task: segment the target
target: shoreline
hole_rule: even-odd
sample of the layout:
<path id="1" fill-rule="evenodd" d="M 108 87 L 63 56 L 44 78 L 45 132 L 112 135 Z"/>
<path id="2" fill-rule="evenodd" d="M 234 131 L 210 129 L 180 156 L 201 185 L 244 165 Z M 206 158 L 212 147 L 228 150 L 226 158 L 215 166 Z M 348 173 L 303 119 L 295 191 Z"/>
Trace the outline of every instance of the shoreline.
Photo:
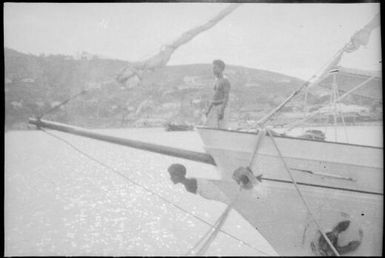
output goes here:
<path id="1" fill-rule="evenodd" d="M 148 126 L 146 127 L 92 127 L 94 128 L 84 127 L 85 128 L 91 130 L 102 130 L 127 129 L 154 129 L 158 128 L 159 129 L 163 128 L 166 132 L 166 127 L 164 126 Z M 24 124 L 19 128 L 12 128 L 5 126 L 4 129 L 4 133 L 6 133 L 10 131 L 39 131 L 35 127 L 25 123 L 25 126 Z M 363 122 L 349 123 L 345 123 L 345 126 L 353 127 L 358 126 L 383 126 L 383 121 L 373 121 L 371 122 Z M 306 123 L 308 124 L 303 124 L 302 126 L 298 126 L 295 128 L 312 127 L 331 127 L 335 126 L 333 124 L 311 123 Z M 285 128 L 285 127 L 279 124 L 272 126 L 275 128 Z M 343 124 L 339 123 L 336 127 L 343 127 Z"/>

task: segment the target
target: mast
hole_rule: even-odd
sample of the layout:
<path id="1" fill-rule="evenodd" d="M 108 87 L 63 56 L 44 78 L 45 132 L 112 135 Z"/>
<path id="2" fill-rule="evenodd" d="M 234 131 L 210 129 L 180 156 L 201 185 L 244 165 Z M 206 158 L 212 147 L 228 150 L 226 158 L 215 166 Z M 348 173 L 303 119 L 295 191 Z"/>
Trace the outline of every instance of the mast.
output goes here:
<path id="1" fill-rule="evenodd" d="M 313 75 L 309 80 L 296 90 L 286 99 L 278 106 L 269 113 L 259 120 L 257 121 L 257 125 L 261 127 L 265 123 L 269 120 L 277 113 L 290 101 L 302 91 L 303 89 L 312 87 L 312 86 L 317 84 L 328 75 L 330 70 L 338 64 L 342 57 L 343 53 L 351 53 L 357 50 L 360 46 L 367 45 L 371 33 L 374 29 L 380 25 L 380 17 L 378 12 L 372 19 L 372 20 L 361 29 L 354 34 L 352 36 L 349 42 L 343 46 L 340 50 L 338 50 L 333 59 L 327 66 L 320 75 Z"/>
<path id="2" fill-rule="evenodd" d="M 371 75 L 371 76 L 361 83 L 343 94 L 341 96 L 337 96 L 337 97 L 335 101 L 337 103 L 341 101 L 348 96 L 361 88 L 368 85 L 372 80 L 376 79 L 377 76 L 375 75 Z M 289 130 L 290 130 L 299 124 L 300 124 L 312 118 L 321 112 L 321 108 L 317 110 L 312 112 L 313 113 L 308 114 L 302 119 L 301 120 L 290 123 L 290 126 L 286 129 Z"/>

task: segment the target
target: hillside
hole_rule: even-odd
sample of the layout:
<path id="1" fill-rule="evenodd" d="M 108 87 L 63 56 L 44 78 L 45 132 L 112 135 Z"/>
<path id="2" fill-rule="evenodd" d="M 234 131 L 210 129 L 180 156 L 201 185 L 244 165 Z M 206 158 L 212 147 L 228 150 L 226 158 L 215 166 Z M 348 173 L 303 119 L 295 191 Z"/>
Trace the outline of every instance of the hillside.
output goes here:
<path id="1" fill-rule="evenodd" d="M 190 65 L 168 66 L 153 73 L 147 74 L 139 87 L 127 88 L 117 83 L 114 79 L 115 75 L 127 62 L 119 60 L 105 59 L 86 54 L 78 58 L 61 55 L 38 56 L 21 53 L 11 49 L 5 48 L 5 126 L 10 129 L 26 128 L 28 118 L 42 114 L 56 105 L 84 89 L 88 89 L 87 93 L 76 98 L 60 108 L 43 117 L 55 121 L 93 128 L 125 127 L 138 126 L 158 126 L 167 121 L 183 123 L 199 123 L 201 115 L 213 93 L 212 87 L 214 79 L 212 75 L 210 64 L 196 64 Z M 255 120 L 261 117 L 285 99 L 291 92 L 302 84 L 302 80 L 281 74 L 260 70 L 230 65 L 225 69 L 232 86 L 230 104 L 230 119 L 240 123 L 250 120 Z M 303 98 L 296 98 L 285 110 L 289 112 L 296 111 L 302 108 Z M 316 104 L 320 102 L 319 97 L 310 94 L 308 98 L 309 103 Z"/>

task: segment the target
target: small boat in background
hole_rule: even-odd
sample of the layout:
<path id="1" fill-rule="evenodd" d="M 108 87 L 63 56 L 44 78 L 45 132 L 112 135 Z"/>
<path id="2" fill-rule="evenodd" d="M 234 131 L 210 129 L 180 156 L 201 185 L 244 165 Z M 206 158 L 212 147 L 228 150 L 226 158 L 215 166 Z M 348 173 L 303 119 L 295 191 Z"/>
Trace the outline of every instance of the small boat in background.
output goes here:
<path id="1" fill-rule="evenodd" d="M 171 122 L 167 122 L 169 123 L 166 123 L 165 128 L 166 131 L 189 131 L 194 130 L 194 126 L 193 125 L 183 124 L 179 124 Z"/>

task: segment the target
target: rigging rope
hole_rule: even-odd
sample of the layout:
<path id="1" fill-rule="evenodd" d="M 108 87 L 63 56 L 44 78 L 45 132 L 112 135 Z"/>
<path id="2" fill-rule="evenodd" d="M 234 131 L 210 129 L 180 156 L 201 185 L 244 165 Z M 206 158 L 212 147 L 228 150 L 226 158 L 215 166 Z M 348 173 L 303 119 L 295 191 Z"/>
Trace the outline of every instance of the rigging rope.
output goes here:
<path id="1" fill-rule="evenodd" d="M 238 199 L 240 195 L 242 189 L 242 185 L 238 190 L 237 194 L 234 199 L 227 207 L 223 213 L 218 219 L 215 224 L 215 230 L 211 229 L 203 236 L 201 238 L 196 244 L 186 255 L 194 254 L 199 255 L 203 255 L 207 250 L 216 237 L 218 233 L 218 231 L 223 225 L 228 215 L 234 204 Z M 253 171 L 251 170 L 252 166 L 256 159 L 259 148 L 260 145 L 262 141 L 266 134 L 266 130 L 264 128 L 260 130 L 256 145 L 248 166 L 249 170 L 253 174 Z M 205 239 L 205 242 L 198 251 L 195 251 L 198 247 Z M 257 176 L 253 175 L 253 177 Z"/>
<path id="2" fill-rule="evenodd" d="M 318 74 L 319 72 L 315 73 L 288 97 L 279 105 L 266 115 L 260 119 L 256 122 L 257 126 L 262 128 L 267 121 L 272 119 L 278 114 L 281 109 L 303 90 L 303 89 L 312 87 L 315 84 L 324 77 L 327 72 L 328 71 L 323 71 L 324 70 L 329 67 L 332 67 L 338 63 L 343 53 L 345 48 L 348 44 L 345 45 L 345 46 L 338 51 L 337 52 L 333 57 L 332 61 L 327 63 L 324 66 L 327 68 L 322 69 L 323 72 L 319 76 Z"/>
<path id="3" fill-rule="evenodd" d="M 51 133 L 40 127 L 39 128 L 40 130 L 53 137 L 63 142 L 75 150 L 89 159 L 97 163 L 107 169 L 117 174 L 125 179 L 131 183 L 139 187 L 156 196 L 163 201 L 189 215 L 200 221 L 205 224 L 210 226 L 212 228 L 216 228 L 216 225 L 211 224 L 205 220 L 186 210 L 180 206 L 170 201 L 148 188 L 136 182 L 117 170 L 107 165 L 81 150 L 74 145 L 68 141 L 52 133 Z M 265 255 L 270 255 L 263 251 L 258 249 L 254 247 L 250 244 L 227 232 L 221 229 L 217 231 L 219 231 L 231 238 L 256 251 Z"/>
<path id="4" fill-rule="evenodd" d="M 207 250 L 211 244 L 215 239 L 219 231 L 222 227 L 228 216 L 228 215 L 234 204 L 238 199 L 240 194 L 241 188 L 240 188 L 236 196 L 232 202 L 228 205 L 222 214 L 217 220 L 214 225 L 214 228 L 212 228 L 206 232 L 206 234 L 202 236 L 198 242 L 192 247 L 186 255 L 203 255 Z M 201 246 L 199 250 L 195 251 L 200 245 L 201 245 Z M 200 244 L 204 241 L 205 239 L 205 241 L 202 245 Z"/>
<path id="5" fill-rule="evenodd" d="M 215 239 L 219 231 L 222 227 L 227 218 L 230 211 L 232 207 L 232 205 L 229 205 L 223 214 L 219 219 L 216 228 L 213 230 L 209 230 L 213 232 L 211 233 L 206 241 L 196 253 L 196 255 L 200 256 L 204 254 L 207 250 L 211 244 Z"/>
<path id="6" fill-rule="evenodd" d="M 297 184 L 296 181 L 291 173 L 291 172 L 283 157 L 281 152 L 277 145 L 273 136 L 270 130 L 271 129 L 267 129 L 267 132 L 271 140 L 277 151 L 280 158 L 281 159 L 286 171 L 287 171 L 299 195 L 299 196 L 312 219 L 317 226 L 319 231 L 333 252 L 336 256 L 340 256 L 338 252 L 330 241 L 330 240 L 326 235 L 322 229 L 322 228 L 316 219 L 302 194 L 302 193 Z"/>
<path id="7" fill-rule="evenodd" d="M 57 105 L 56 105 L 50 109 L 39 116 L 36 118 L 39 120 L 44 116 L 49 113 L 51 113 L 53 111 L 66 104 L 71 100 L 87 92 L 88 91 L 87 89 L 83 89 L 83 90 L 67 99 Z"/>
<path id="8" fill-rule="evenodd" d="M 349 142 L 348 137 L 348 135 L 346 126 L 344 117 L 343 110 L 340 109 L 339 112 L 341 119 L 345 135 L 345 138 L 346 142 Z M 334 74 L 333 82 L 334 94 L 334 101 L 336 101 L 339 97 L 339 93 L 338 84 L 336 80 L 336 74 Z M 336 105 L 336 102 L 335 103 Z"/>
<path id="9" fill-rule="evenodd" d="M 323 111 L 322 110 L 321 108 L 311 113 L 307 116 L 299 121 L 295 121 L 287 125 L 287 129 L 283 132 L 285 133 L 289 131 L 298 125 L 304 123 L 311 118 L 312 118 Z M 335 102 L 339 102 L 349 95 L 350 94 L 360 88 L 366 85 L 368 85 L 369 82 L 376 78 L 376 76 L 371 76 L 363 82 L 353 88 L 337 98 L 335 101 Z"/>
<path id="10" fill-rule="evenodd" d="M 209 229 L 200 239 L 186 254 L 186 256 L 197 254 L 197 252 L 195 251 L 203 242 L 206 238 L 206 244 L 207 244 L 213 234 L 212 233 L 210 237 L 209 235 L 213 232 L 213 229 Z M 219 227 L 220 223 L 222 226 L 222 222 L 226 219 L 224 218 L 227 217 L 229 205 L 222 214 L 217 220 L 214 224 L 215 230 L 221 228 Z M 210 245 L 211 243 L 213 241 L 210 241 Z"/>

